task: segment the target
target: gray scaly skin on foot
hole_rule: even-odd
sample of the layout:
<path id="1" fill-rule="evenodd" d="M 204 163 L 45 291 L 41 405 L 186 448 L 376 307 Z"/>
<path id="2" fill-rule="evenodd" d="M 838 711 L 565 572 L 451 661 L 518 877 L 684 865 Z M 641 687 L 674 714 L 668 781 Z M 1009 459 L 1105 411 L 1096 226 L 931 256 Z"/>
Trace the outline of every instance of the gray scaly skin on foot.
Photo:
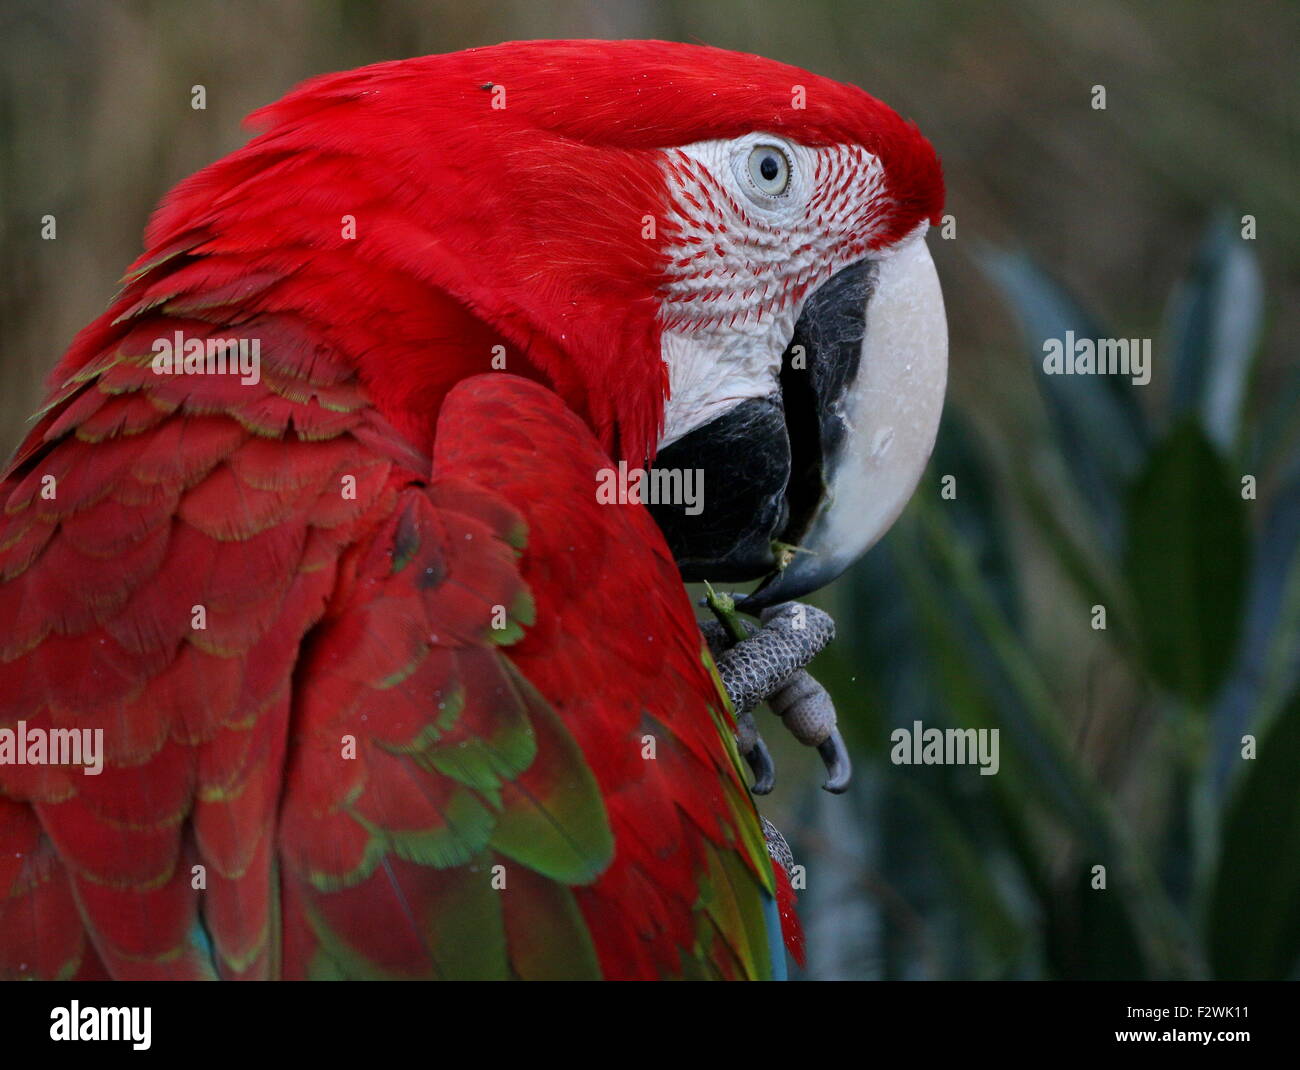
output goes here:
<path id="1" fill-rule="evenodd" d="M 780 865 L 790 880 L 794 879 L 794 861 L 793 854 L 785 838 L 773 824 L 767 818 L 760 815 L 762 829 L 769 856 Z"/>
<path id="2" fill-rule="evenodd" d="M 827 692 L 805 671 L 805 667 L 835 636 L 834 620 L 822 610 L 799 603 L 787 603 L 769 608 L 761 615 L 762 627 L 736 618 L 748 638 L 738 643 L 720 621 L 702 622 L 702 630 L 737 714 L 737 743 L 755 775 L 754 794 L 766 794 L 772 789 L 774 768 L 751 711 L 765 700 L 800 743 L 817 748 L 829 773 L 824 788 L 836 794 L 845 791 L 852 773 L 847 751 L 837 728 L 834 707 Z"/>

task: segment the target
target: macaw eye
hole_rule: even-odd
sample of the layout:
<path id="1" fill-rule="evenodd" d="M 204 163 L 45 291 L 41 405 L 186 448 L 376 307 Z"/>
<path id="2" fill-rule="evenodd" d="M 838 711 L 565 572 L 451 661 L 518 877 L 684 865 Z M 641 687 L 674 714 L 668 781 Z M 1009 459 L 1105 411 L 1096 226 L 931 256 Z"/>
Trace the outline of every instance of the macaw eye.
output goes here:
<path id="1" fill-rule="evenodd" d="M 784 151 L 773 145 L 759 144 L 751 150 L 748 161 L 749 176 L 758 190 L 767 196 L 778 196 L 784 193 L 788 187 L 790 179 L 790 163 Z"/>

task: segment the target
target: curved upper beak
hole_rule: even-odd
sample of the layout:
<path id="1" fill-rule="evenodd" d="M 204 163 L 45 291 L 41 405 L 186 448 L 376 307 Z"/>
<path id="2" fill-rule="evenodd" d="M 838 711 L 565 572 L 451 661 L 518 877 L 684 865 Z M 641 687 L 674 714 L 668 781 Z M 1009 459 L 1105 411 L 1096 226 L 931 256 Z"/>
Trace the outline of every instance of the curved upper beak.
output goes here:
<path id="1" fill-rule="evenodd" d="M 786 567 L 773 572 L 745 602 L 747 612 L 803 596 L 830 583 L 880 539 L 893 524 L 912 495 L 932 453 L 941 415 L 947 379 L 947 326 L 937 272 L 923 239 L 919 236 L 876 265 L 874 285 L 868 299 L 856 373 L 837 398 L 819 397 L 823 457 L 821 494 L 803 532 L 786 532 L 795 550 Z"/>
<path id="2" fill-rule="evenodd" d="M 888 530 L 914 491 L 934 446 L 946 386 L 947 329 L 938 277 L 921 233 L 883 257 L 854 263 L 830 279 L 807 299 L 784 355 L 778 390 L 768 397 L 746 401 L 666 447 L 655 461 L 655 469 L 693 468 L 702 472 L 706 507 L 693 515 L 669 503 L 650 506 L 686 580 L 764 580 L 741 605 L 748 612 L 803 596 L 836 578 Z"/>

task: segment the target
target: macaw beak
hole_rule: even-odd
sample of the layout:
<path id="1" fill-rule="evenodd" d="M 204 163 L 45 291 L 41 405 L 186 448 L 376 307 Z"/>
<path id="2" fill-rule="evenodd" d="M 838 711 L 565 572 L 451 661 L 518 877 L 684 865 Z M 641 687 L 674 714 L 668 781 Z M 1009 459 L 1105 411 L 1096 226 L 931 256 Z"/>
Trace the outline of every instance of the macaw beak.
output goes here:
<path id="1" fill-rule="evenodd" d="M 737 582 L 762 578 L 762 585 L 742 603 L 748 612 L 803 596 L 833 581 L 887 531 L 910 498 L 927 463 L 935 441 L 946 386 L 947 329 L 938 277 L 921 234 L 881 258 L 861 261 L 838 272 L 807 299 L 783 358 L 778 390 L 766 398 L 746 400 L 666 447 L 655 460 L 655 468 L 704 470 L 704 507 L 694 517 L 672 503 L 651 506 L 685 579 Z"/>

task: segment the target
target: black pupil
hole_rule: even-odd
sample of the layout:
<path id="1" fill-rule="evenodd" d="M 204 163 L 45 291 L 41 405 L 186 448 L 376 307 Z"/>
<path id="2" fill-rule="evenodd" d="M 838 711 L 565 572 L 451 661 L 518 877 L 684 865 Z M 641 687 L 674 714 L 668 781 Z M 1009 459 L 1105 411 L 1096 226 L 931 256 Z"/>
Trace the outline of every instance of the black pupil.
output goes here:
<path id="1" fill-rule="evenodd" d="M 777 176 L 779 172 L 779 164 L 775 157 L 771 155 L 767 155 L 761 160 L 759 168 L 760 173 L 765 180 L 770 181 L 774 180 Z"/>

